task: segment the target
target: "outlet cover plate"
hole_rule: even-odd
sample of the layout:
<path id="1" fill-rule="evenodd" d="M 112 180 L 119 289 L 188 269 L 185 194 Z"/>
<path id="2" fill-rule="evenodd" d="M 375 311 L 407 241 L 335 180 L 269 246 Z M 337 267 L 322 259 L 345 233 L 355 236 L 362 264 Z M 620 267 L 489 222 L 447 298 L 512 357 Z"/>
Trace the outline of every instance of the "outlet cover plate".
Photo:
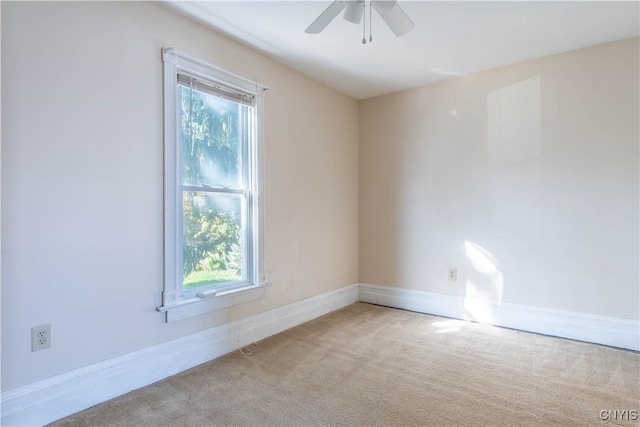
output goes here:
<path id="1" fill-rule="evenodd" d="M 47 325 L 36 326 L 31 329 L 32 347 L 32 352 L 42 350 L 51 347 L 51 324 L 45 324 Z"/>

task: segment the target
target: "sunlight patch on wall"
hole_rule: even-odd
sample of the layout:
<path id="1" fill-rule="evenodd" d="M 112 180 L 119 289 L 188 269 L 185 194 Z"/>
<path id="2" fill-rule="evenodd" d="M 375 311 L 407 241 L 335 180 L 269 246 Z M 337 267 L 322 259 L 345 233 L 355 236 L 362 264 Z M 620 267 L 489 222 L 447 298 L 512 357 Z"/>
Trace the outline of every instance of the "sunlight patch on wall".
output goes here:
<path id="1" fill-rule="evenodd" d="M 502 272 L 499 270 L 497 261 L 491 253 L 483 247 L 475 243 L 469 241 L 465 241 L 465 255 L 473 268 L 467 280 L 464 304 L 464 308 L 473 320 L 484 323 L 492 323 L 495 319 L 495 309 L 501 304 L 504 285 L 504 278 Z"/>
<path id="2" fill-rule="evenodd" d="M 471 242 L 465 241 L 465 255 L 469 260 L 476 271 L 485 274 L 491 274 L 495 272 L 497 268 L 492 255 L 482 247 Z"/>

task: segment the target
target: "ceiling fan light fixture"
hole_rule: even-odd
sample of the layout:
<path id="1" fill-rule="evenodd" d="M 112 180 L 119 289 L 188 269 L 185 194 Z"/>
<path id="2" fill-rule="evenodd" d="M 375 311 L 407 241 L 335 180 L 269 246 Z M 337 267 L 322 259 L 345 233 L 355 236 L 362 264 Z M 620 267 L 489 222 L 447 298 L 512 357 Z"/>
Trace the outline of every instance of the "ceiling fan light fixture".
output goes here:
<path id="1" fill-rule="evenodd" d="M 358 1 L 349 2 L 344 14 L 344 19 L 352 23 L 356 24 L 360 24 L 362 20 L 364 14 L 364 10 L 365 2 L 361 0 L 356 0 Z"/>

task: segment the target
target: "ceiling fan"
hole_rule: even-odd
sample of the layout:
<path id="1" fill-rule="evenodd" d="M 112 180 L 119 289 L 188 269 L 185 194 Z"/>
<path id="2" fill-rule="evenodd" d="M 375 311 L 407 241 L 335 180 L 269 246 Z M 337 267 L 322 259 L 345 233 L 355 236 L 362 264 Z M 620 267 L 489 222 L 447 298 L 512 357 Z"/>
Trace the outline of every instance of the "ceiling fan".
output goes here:
<path id="1" fill-rule="evenodd" d="M 345 9 L 344 19 L 355 24 L 360 24 L 368 6 L 369 10 L 369 26 L 370 34 L 369 41 L 372 41 L 371 30 L 371 13 L 372 7 L 379 14 L 395 35 L 399 37 L 411 31 L 414 27 L 414 23 L 400 6 L 396 0 L 335 0 L 307 28 L 305 32 L 311 34 L 317 34 L 323 31 L 327 26 L 331 22 Z M 364 45 L 367 41 L 364 35 L 366 24 L 366 18 L 363 28 L 363 37 L 362 42 Z"/>

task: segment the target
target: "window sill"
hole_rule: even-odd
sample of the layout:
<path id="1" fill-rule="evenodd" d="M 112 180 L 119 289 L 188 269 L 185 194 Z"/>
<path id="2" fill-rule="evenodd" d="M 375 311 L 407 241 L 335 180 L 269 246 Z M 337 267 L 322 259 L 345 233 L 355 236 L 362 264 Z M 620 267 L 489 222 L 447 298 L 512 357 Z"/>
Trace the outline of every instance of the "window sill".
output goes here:
<path id="1" fill-rule="evenodd" d="M 225 291 L 207 298 L 202 298 L 196 297 L 183 299 L 172 305 L 157 307 L 156 311 L 166 312 L 166 321 L 171 322 L 235 305 L 252 301 L 262 298 L 265 294 L 265 289 L 270 283 L 263 283 L 259 285 Z"/>

